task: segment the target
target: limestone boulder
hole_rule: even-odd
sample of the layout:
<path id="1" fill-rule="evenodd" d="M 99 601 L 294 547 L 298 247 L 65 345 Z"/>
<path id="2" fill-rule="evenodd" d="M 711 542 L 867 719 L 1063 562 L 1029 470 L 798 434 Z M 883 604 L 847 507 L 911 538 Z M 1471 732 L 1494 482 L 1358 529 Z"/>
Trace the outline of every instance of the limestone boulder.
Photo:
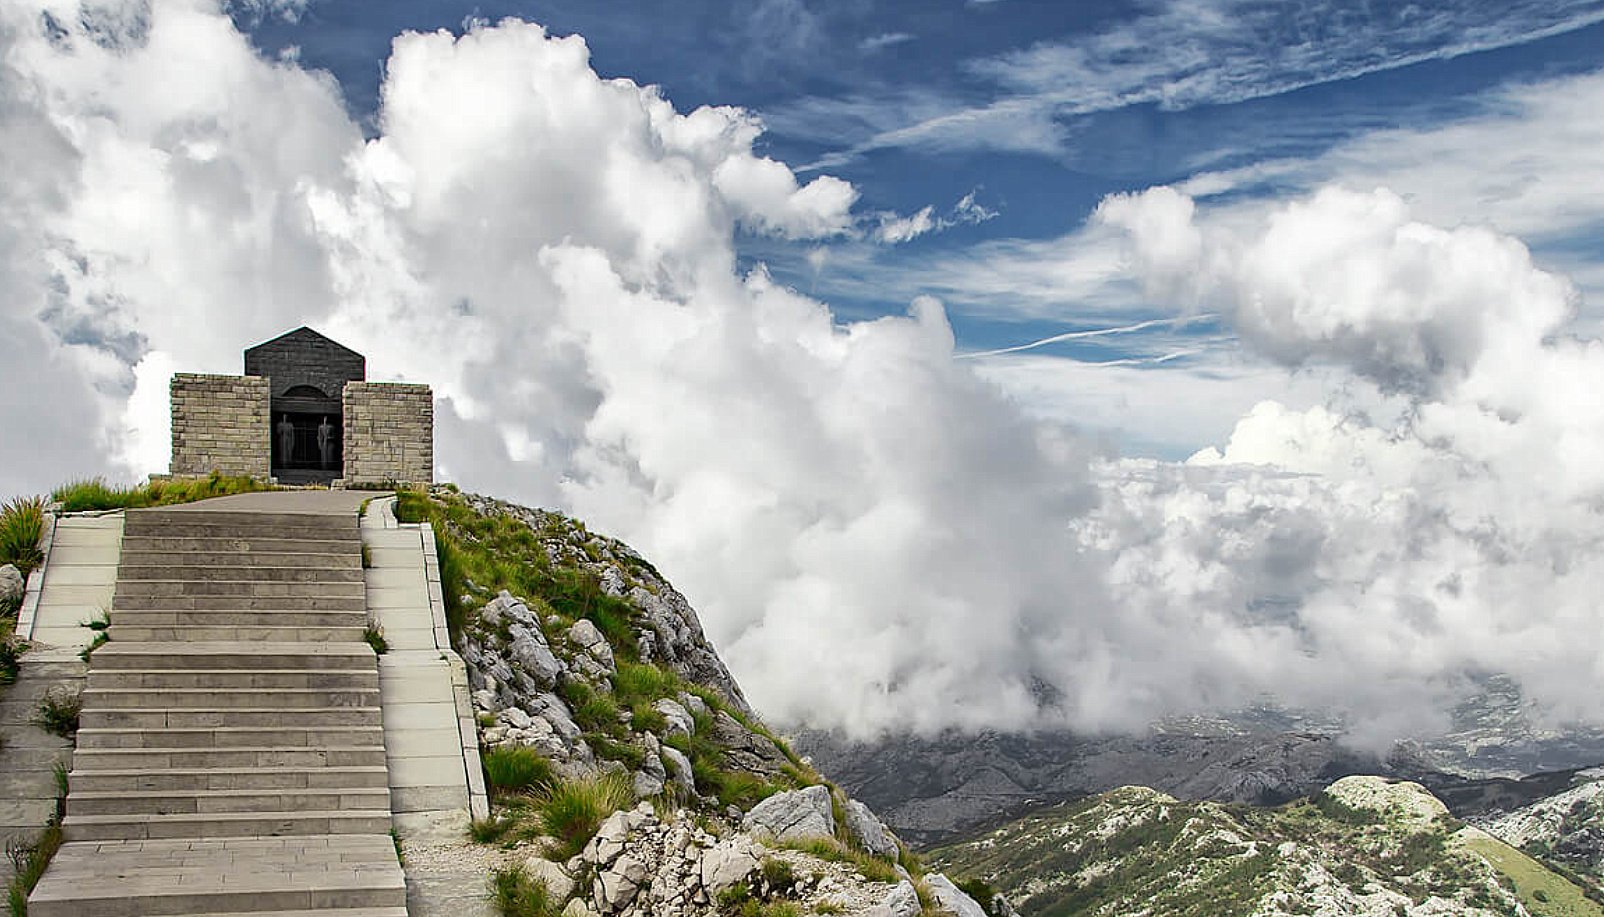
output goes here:
<path id="1" fill-rule="evenodd" d="M 846 825 L 850 837 L 865 851 L 878 856 L 896 858 L 900 852 L 897 842 L 894 836 L 879 818 L 864 804 L 857 800 L 848 800 L 844 808 Z"/>
<path id="2" fill-rule="evenodd" d="M 508 647 L 508 655 L 535 683 L 543 687 L 550 687 L 555 684 L 558 676 L 566 671 L 566 667 L 552 652 L 538 628 L 515 624 L 508 629 L 512 639 Z"/>
<path id="3" fill-rule="evenodd" d="M 0 565 L 0 609 L 13 609 L 19 606 L 25 593 L 25 581 L 17 567 L 11 564 Z"/>
<path id="4" fill-rule="evenodd" d="M 930 873 L 925 876 L 925 885 L 937 905 L 940 909 L 957 917 L 988 917 L 984 909 L 971 897 L 960 889 L 942 873 Z"/>
<path id="5" fill-rule="evenodd" d="M 692 766 L 687 756 L 673 747 L 665 745 L 660 750 L 661 757 L 675 786 L 679 789 L 681 799 L 688 800 L 696 799 L 696 791 Z"/>
<path id="6" fill-rule="evenodd" d="M 700 696 L 687 692 L 679 692 L 677 696 L 678 702 L 692 715 L 698 717 L 711 716 L 711 711 L 707 704 Z"/>
<path id="7" fill-rule="evenodd" d="M 630 828 L 629 812 L 617 811 L 604 820 L 591 840 L 583 851 L 585 861 L 598 867 L 609 867 L 625 850 Z"/>
<path id="8" fill-rule="evenodd" d="M 592 621 L 581 619 L 568 630 L 568 639 L 599 664 L 607 671 L 616 671 L 614 655 L 611 646 Z"/>
<path id="9" fill-rule="evenodd" d="M 727 712 L 720 711 L 713 721 L 713 737 L 726 751 L 727 766 L 732 769 L 745 771 L 770 778 L 778 776 L 790 761 L 783 752 L 767 737 L 749 730 Z"/>
<path id="10" fill-rule="evenodd" d="M 625 854 L 618 857 L 609 868 L 599 873 L 593 885 L 594 899 L 597 909 L 603 913 L 618 913 L 633 902 L 648 875 L 648 869 L 645 863 L 633 856 Z"/>
<path id="11" fill-rule="evenodd" d="M 834 837 L 835 827 L 830 791 L 826 786 L 811 786 L 803 789 L 775 794 L 762 801 L 744 816 L 741 827 L 757 836 L 783 841 Z"/>
<path id="12" fill-rule="evenodd" d="M 565 902 L 574 894 L 575 883 L 572 877 L 558 864 L 539 856 L 527 858 L 525 865 L 526 872 L 530 877 L 543 883 L 551 900 L 557 902 Z"/>
<path id="13" fill-rule="evenodd" d="M 863 913 L 865 917 L 917 917 L 922 909 L 915 886 L 909 880 L 903 880 L 888 892 L 880 902 Z"/>
<path id="14" fill-rule="evenodd" d="M 666 783 L 667 775 L 663 762 L 656 752 L 648 751 L 640 770 L 635 772 L 633 778 L 633 788 L 636 799 L 648 799 L 662 793 Z"/>
<path id="15" fill-rule="evenodd" d="M 706 894 L 715 899 L 718 893 L 750 877 L 759 866 L 762 850 L 745 838 L 737 836 L 721 842 L 702 854 L 700 862 L 700 883 Z"/>
<path id="16" fill-rule="evenodd" d="M 680 734 L 688 736 L 693 735 L 695 731 L 695 720 L 689 711 L 679 703 L 666 697 L 656 701 L 653 705 L 653 709 L 664 717 L 667 724 L 664 735 L 670 735 Z"/>

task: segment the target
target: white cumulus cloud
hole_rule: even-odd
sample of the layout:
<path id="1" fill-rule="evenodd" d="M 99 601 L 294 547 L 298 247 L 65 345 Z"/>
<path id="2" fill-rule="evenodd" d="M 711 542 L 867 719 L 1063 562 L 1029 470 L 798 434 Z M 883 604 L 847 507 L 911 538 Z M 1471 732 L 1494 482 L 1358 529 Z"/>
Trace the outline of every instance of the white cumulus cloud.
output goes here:
<path id="1" fill-rule="evenodd" d="M 1271 405 L 1252 410 L 1223 449 L 1182 465 L 1105 462 L 1088 438 L 1030 415 L 954 353 L 953 332 L 937 300 L 911 296 L 908 314 L 850 323 L 756 269 L 736 270 L 739 232 L 815 241 L 853 232 L 855 188 L 829 176 L 809 180 L 753 151 L 761 125 L 736 108 L 677 109 L 655 89 L 594 73 L 585 42 L 518 21 L 395 38 L 373 138 L 349 118 L 330 77 L 256 55 L 220 8 L 198 0 L 153 0 L 85 17 L 67 0 L 0 6 L 0 358 L 0 392 L 45 392 L 0 400 L 0 491 L 39 490 L 73 473 L 160 471 L 164 374 L 173 369 L 237 372 L 240 348 L 306 322 L 367 354 L 372 375 L 435 385 L 441 474 L 471 488 L 562 507 L 637 545 L 689 594 L 756 704 L 775 719 L 852 729 L 1138 725 L 1164 713 L 1246 703 L 1266 692 L 1347 712 L 1375 739 L 1433 725 L 1436 711 L 1474 671 L 1511 671 L 1557 716 L 1587 716 L 1604 676 L 1604 637 L 1590 605 L 1604 583 L 1598 514 L 1603 381 L 1596 344 L 1560 337 L 1573 302 L 1567 284 L 1533 267 L 1518 243 L 1485 230 L 1433 228 L 1389 195 L 1332 191 L 1286 208 L 1259 227 L 1216 225 L 1182 194 L 1157 191 L 1108 203 L 1100 233 L 1134 238 L 1135 269 L 1184 311 L 1206 305 L 1278 361 L 1325 364 L 1399 393 L 1405 409 L 1387 418 Z"/>

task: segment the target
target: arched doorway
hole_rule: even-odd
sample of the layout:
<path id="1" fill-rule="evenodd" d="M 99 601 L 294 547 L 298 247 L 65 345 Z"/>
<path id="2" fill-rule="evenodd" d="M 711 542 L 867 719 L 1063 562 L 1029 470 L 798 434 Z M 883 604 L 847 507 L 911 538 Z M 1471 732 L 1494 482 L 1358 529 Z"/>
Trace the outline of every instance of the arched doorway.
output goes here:
<path id="1" fill-rule="evenodd" d="M 282 394 L 271 399 L 272 412 L 271 463 L 273 476 L 285 484 L 328 483 L 343 475 L 343 421 L 341 401 L 316 387 L 302 384 L 291 387 Z"/>

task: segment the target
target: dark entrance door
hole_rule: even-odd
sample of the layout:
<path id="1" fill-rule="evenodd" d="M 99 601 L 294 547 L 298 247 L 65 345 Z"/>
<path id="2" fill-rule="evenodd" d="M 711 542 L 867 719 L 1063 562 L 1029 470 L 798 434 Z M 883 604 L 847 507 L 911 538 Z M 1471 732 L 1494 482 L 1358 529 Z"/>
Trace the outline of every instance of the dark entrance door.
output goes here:
<path id="1" fill-rule="evenodd" d="M 328 483 L 343 476 L 343 419 L 340 402 L 309 386 L 296 386 L 283 396 L 272 399 L 272 435 L 271 460 L 272 474 L 283 484 Z"/>

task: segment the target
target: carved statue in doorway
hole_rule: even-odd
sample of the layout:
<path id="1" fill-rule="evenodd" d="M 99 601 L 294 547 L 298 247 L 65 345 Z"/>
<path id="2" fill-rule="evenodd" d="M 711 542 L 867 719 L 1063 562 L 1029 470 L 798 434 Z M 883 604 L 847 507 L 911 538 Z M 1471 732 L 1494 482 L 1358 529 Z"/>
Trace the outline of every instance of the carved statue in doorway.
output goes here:
<path id="1" fill-rule="evenodd" d="M 332 465 L 334 448 L 333 435 L 333 428 L 325 415 L 317 429 L 317 441 L 321 462 L 321 467 L 327 469 Z"/>
<path id="2" fill-rule="evenodd" d="M 281 420 L 276 427 L 279 445 L 279 463 L 287 463 L 291 460 L 294 443 L 294 426 L 286 414 L 281 416 Z"/>

